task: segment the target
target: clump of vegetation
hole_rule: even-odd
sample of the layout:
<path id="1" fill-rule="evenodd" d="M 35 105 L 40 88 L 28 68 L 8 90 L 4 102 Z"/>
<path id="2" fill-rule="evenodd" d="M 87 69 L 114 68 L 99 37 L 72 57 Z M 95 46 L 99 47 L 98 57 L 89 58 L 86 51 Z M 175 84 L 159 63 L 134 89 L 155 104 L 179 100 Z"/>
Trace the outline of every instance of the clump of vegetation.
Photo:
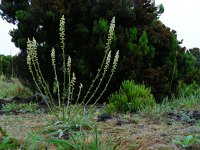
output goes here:
<path id="1" fill-rule="evenodd" d="M 194 80 L 194 82 L 188 85 L 184 83 L 180 82 L 179 96 L 185 96 L 186 97 L 200 93 L 200 87 Z"/>
<path id="2" fill-rule="evenodd" d="M 10 56 L 0 55 L 0 75 L 3 75 L 7 77 L 14 77 L 15 75 L 14 67 L 13 62 L 14 57 Z"/>
<path id="3" fill-rule="evenodd" d="M 12 138 L 9 134 L 8 136 L 7 133 L 0 125 L 0 150 L 9 149 L 14 149 L 18 147 L 19 143 L 16 139 Z"/>
<path id="4" fill-rule="evenodd" d="M 154 106 L 155 104 L 155 100 L 152 94 L 151 93 L 151 89 L 149 88 L 147 88 L 143 85 L 138 85 L 132 80 L 127 80 L 123 82 L 119 90 L 111 95 L 109 98 L 109 103 L 107 107 L 107 110 L 110 112 L 120 111 L 123 112 L 131 112 L 136 111 L 142 108 L 149 106 Z"/>
<path id="5" fill-rule="evenodd" d="M 188 84 L 192 82 L 196 81 L 197 84 L 200 85 L 200 49 L 198 48 L 193 48 L 188 50 L 191 55 L 192 53 L 192 55 L 195 59 L 196 60 L 195 64 L 196 65 L 192 68 L 193 69 L 188 72 L 187 73 L 185 77 L 184 82 Z"/>
<path id="6" fill-rule="evenodd" d="M 0 78 L 0 97 L 3 98 L 10 98 L 14 96 L 17 96 L 21 98 L 25 98 L 32 95 L 33 94 L 31 90 L 27 87 L 26 87 L 23 85 L 22 84 L 19 80 L 20 79 L 15 78 L 11 78 L 9 79 L 3 75 L 1 75 Z"/>
<path id="7" fill-rule="evenodd" d="M 13 103 L 7 104 L 2 107 L 2 111 L 6 112 L 10 112 L 25 113 L 33 113 L 37 112 L 38 108 L 39 110 L 39 105 L 35 103 L 24 103 L 18 104 L 14 102 Z"/>
<path id="8" fill-rule="evenodd" d="M 196 143 L 200 143 L 200 139 L 199 135 L 196 136 L 190 135 L 186 136 L 179 136 L 174 139 L 173 138 L 173 143 L 174 143 L 181 146 L 181 147 L 186 148 L 187 148 Z"/>
<path id="9" fill-rule="evenodd" d="M 162 103 L 156 104 L 153 108 L 151 107 L 146 107 L 141 110 L 141 112 L 146 114 L 149 115 L 154 116 L 157 114 L 161 115 L 165 115 L 169 113 L 169 112 L 185 110 L 199 110 L 200 94 L 200 87 L 195 83 L 193 83 L 189 85 L 183 84 L 184 85 L 180 88 L 180 92 L 178 96 L 177 97 L 173 96 L 169 99 L 167 96 L 165 99 L 163 99 Z"/>
<path id="10" fill-rule="evenodd" d="M 58 149 L 92 149 L 90 150 L 97 149 L 113 149 L 113 146 L 109 145 L 111 143 L 101 143 L 99 140 L 98 133 L 98 129 L 96 125 L 93 130 L 93 133 L 91 130 L 89 134 L 83 131 L 79 131 L 73 134 L 69 134 L 68 132 L 68 137 L 70 137 L 68 140 L 64 139 L 62 139 L 62 135 L 66 134 L 63 131 L 59 130 L 57 132 L 59 136 L 57 137 L 55 137 L 45 138 L 39 135 L 32 133 L 34 134 L 30 134 L 30 136 L 27 140 L 27 147 L 30 147 L 30 144 L 33 149 L 40 147 L 38 143 L 44 143 L 48 146 L 52 145 L 54 147 Z M 32 138 L 34 140 L 29 140 Z"/>

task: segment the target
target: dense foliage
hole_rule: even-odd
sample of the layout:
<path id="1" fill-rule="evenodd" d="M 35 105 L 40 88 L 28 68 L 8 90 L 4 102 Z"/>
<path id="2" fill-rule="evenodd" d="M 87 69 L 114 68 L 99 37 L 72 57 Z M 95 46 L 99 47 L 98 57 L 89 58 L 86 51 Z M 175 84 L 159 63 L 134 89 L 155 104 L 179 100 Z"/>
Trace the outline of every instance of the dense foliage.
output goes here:
<path id="1" fill-rule="evenodd" d="M 192 54 L 196 61 L 195 60 L 195 65 L 186 75 L 184 79 L 185 83 L 186 83 L 188 84 L 192 82 L 190 81 L 196 81 L 197 84 L 200 85 L 200 49 L 198 48 L 192 48 L 194 49 L 189 49 L 190 54 Z"/>
<path id="2" fill-rule="evenodd" d="M 31 83 L 31 78 L 26 65 L 27 48 L 26 46 L 27 38 L 35 37 L 38 42 L 38 53 L 41 67 L 44 73 L 50 88 L 53 90 L 53 72 L 50 63 L 50 56 L 51 46 L 56 49 L 58 71 L 63 73 L 62 58 L 62 53 L 59 47 L 59 34 L 57 30 L 59 26 L 59 19 L 63 14 L 67 17 L 66 27 L 67 34 L 66 39 L 66 54 L 71 56 L 74 61 L 72 68 L 78 76 L 77 79 L 82 82 L 84 86 L 88 86 L 95 74 L 97 69 L 101 63 L 104 51 L 110 21 L 113 16 L 116 16 L 116 30 L 112 48 L 116 50 L 120 49 L 120 59 L 118 71 L 112 82 L 116 84 L 108 89 L 108 94 L 118 89 L 122 81 L 126 79 L 131 79 L 138 83 L 144 83 L 147 87 L 151 87 L 154 95 L 158 101 L 167 95 L 171 95 L 171 93 L 177 90 L 179 80 L 186 80 L 186 76 L 191 72 L 195 64 L 194 56 L 179 45 L 180 43 L 177 39 L 175 31 L 167 27 L 158 20 L 160 15 L 165 11 L 163 5 L 155 6 L 154 0 L 124 0 L 120 1 L 116 0 L 63 0 L 14 0 L 3 0 L 0 6 L 1 12 L 1 16 L 9 22 L 13 23 L 17 23 L 18 28 L 11 31 L 12 40 L 16 46 L 20 48 L 21 52 L 16 60 L 16 70 L 21 78 Z M 59 76 L 60 80 L 64 77 Z"/>
<path id="3" fill-rule="evenodd" d="M 0 55 L 0 75 L 4 75 L 8 77 L 13 77 L 15 74 L 13 66 L 13 57 L 11 56 Z"/>
<path id="4" fill-rule="evenodd" d="M 127 81 L 123 81 L 121 86 L 120 87 L 119 91 L 116 92 L 112 94 L 109 98 L 109 103 L 107 107 L 107 111 L 110 112 L 118 112 L 116 111 L 125 112 L 133 112 L 143 108 L 149 107 L 153 107 L 155 104 L 155 100 L 152 94 L 151 93 L 151 89 L 149 88 L 145 88 L 145 86 L 143 85 L 137 85 L 131 80 L 125 80 Z"/>

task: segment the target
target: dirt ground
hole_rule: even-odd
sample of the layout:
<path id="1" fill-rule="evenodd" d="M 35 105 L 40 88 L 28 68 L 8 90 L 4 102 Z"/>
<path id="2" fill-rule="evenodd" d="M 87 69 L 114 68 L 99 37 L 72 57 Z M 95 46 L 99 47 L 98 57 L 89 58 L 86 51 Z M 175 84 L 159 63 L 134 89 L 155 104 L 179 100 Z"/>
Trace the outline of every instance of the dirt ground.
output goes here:
<path id="1" fill-rule="evenodd" d="M 198 120 L 185 120 L 180 114 L 176 113 L 172 113 L 165 116 L 155 116 L 151 117 L 140 114 L 127 114 L 115 115 L 110 119 L 103 121 L 98 122 L 98 126 L 99 140 L 106 143 L 109 141 L 110 143 L 114 143 L 114 149 L 119 150 L 127 150 L 131 149 L 140 150 L 171 150 L 184 149 L 179 146 L 174 144 L 173 141 L 177 136 L 200 135 L 200 125 Z M 18 114 L 10 115 L 2 114 L 0 117 L 0 126 L 6 130 L 8 134 L 10 134 L 17 139 L 22 140 L 28 136 L 31 131 L 38 132 L 38 133 L 47 125 L 49 121 L 55 119 L 52 115 L 43 113 L 45 114 Z M 189 149 L 200 149 L 199 145 L 194 145 Z"/>

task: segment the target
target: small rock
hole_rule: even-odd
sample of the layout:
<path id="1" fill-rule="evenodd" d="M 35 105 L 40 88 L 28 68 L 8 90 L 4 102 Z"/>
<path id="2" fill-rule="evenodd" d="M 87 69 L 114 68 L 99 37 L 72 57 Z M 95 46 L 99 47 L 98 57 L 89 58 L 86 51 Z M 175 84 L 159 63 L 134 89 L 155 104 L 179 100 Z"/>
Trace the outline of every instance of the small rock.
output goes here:
<path id="1" fill-rule="evenodd" d="M 58 137 L 59 139 L 63 139 L 68 140 L 70 137 L 70 135 L 68 131 L 65 131 L 59 130 L 59 134 L 55 136 Z"/>
<path id="2" fill-rule="evenodd" d="M 167 114 L 173 119 L 176 120 L 181 120 L 181 115 L 178 114 L 173 112 L 171 112 Z"/>
<path id="3" fill-rule="evenodd" d="M 112 119 L 113 118 L 112 115 L 108 114 L 102 114 L 98 116 L 97 122 L 103 122 L 109 119 Z"/>
<path id="4" fill-rule="evenodd" d="M 164 137 L 168 135 L 164 132 L 162 132 L 161 131 L 160 136 Z"/>
<path id="5" fill-rule="evenodd" d="M 13 101 L 20 101 L 22 99 L 17 96 L 14 97 L 10 100 Z"/>
<path id="6" fill-rule="evenodd" d="M 70 137 L 69 132 L 65 131 L 61 137 L 63 139 L 68 140 Z"/>
<path id="7" fill-rule="evenodd" d="M 39 102 L 43 100 L 43 98 L 41 94 L 35 94 L 35 95 L 27 97 L 27 102 Z"/>
<path id="8" fill-rule="evenodd" d="M 37 103 L 40 105 L 46 105 L 46 101 L 43 99 L 39 102 Z"/>
<path id="9" fill-rule="evenodd" d="M 193 111 L 193 113 L 191 117 L 196 120 L 199 120 L 200 118 L 200 112 L 198 111 Z"/>

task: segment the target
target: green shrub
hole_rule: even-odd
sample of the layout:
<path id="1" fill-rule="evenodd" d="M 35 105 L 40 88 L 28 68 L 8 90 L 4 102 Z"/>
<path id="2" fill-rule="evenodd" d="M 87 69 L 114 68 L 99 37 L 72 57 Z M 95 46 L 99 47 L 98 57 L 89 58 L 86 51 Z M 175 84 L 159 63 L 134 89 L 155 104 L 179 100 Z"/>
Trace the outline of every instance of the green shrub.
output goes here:
<path id="1" fill-rule="evenodd" d="M 10 98 L 16 96 L 20 97 L 21 98 L 25 98 L 29 96 L 33 95 L 32 90 L 28 88 L 23 85 L 22 84 L 19 80 L 18 78 L 11 78 L 9 79 L 3 75 L 1 75 L 0 78 L 0 98 L 6 97 L 4 98 Z"/>
<path id="2" fill-rule="evenodd" d="M 186 97 L 200 93 L 200 87 L 196 82 L 190 83 L 192 84 L 187 85 L 184 83 L 179 82 L 179 96 L 183 96 Z"/>
<path id="3" fill-rule="evenodd" d="M 10 56 L 0 55 L 0 75 L 5 75 L 7 77 L 13 77 L 15 72 L 13 66 L 13 58 L 15 57 Z"/>
<path id="4" fill-rule="evenodd" d="M 6 150 L 10 149 L 8 150 L 13 149 L 19 149 L 17 148 L 19 144 L 17 140 L 13 138 L 9 135 L 7 133 L 0 125 L 0 150 L 5 150 L 6 148 Z"/>
<path id="5" fill-rule="evenodd" d="M 109 98 L 109 103 L 107 107 L 107 111 L 109 112 L 113 112 L 117 110 L 118 111 L 125 112 L 129 111 L 130 112 L 138 111 L 136 110 L 143 108 L 147 106 L 152 106 L 155 104 L 155 100 L 152 94 L 151 93 L 151 89 L 149 88 L 147 88 L 143 85 L 137 85 L 131 80 L 125 80 L 127 81 L 123 81 L 122 85 L 120 87 L 119 91 L 116 92 L 112 94 Z"/>

